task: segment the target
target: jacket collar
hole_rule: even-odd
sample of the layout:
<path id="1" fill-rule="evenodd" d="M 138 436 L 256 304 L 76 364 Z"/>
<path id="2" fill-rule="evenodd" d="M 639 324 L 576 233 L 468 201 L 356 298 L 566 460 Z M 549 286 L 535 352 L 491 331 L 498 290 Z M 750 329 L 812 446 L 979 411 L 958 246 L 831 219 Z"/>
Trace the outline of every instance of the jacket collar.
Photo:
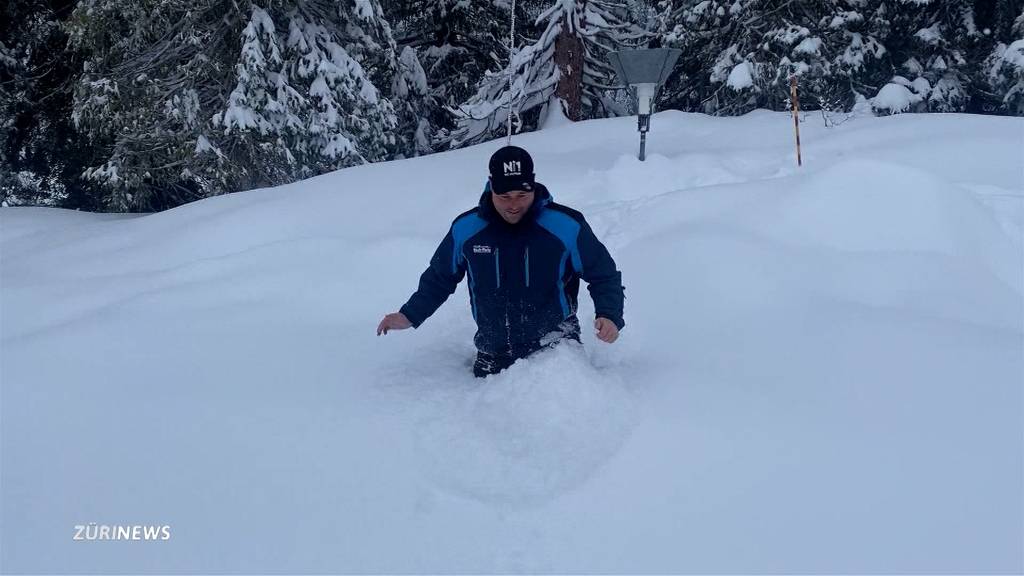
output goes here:
<path id="1" fill-rule="evenodd" d="M 517 226 L 535 220 L 540 213 L 548 205 L 553 201 L 553 197 L 544 185 L 539 183 L 535 183 L 535 198 L 529 210 L 522 220 L 514 225 L 508 224 L 497 212 L 493 205 L 491 195 L 490 182 L 488 181 L 485 186 L 478 205 L 478 213 L 487 221 L 510 226 Z"/>

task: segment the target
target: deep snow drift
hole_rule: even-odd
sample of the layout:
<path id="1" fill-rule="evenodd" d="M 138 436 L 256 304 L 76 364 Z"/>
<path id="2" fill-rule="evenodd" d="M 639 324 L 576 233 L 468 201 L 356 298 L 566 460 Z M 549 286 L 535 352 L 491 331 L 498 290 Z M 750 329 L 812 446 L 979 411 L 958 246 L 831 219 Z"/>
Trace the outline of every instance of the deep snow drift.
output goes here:
<path id="1" fill-rule="evenodd" d="M 796 168 L 789 115 L 761 112 L 729 119 L 665 111 L 653 118 L 646 164 L 635 160 L 635 118 L 564 125 L 513 139 L 535 155 L 538 177 L 561 202 L 582 210 L 621 266 L 626 287 L 626 328 L 614 346 L 584 335 L 584 344 L 551 349 L 483 381 L 470 377 L 473 326 L 464 286 L 421 328 L 374 337 L 378 319 L 402 305 L 452 219 L 475 202 L 485 178 L 487 158 L 502 142 L 417 159 L 353 168 L 288 186 L 222 196 L 154 215 L 97 215 L 45 209 L 0 209 L 2 488 L 0 570 L 7 572 L 493 572 L 971 572 L 1024 570 L 1024 290 L 1024 119 L 935 114 L 856 119 L 827 130 L 813 113 L 802 123 L 805 167 Z M 168 541 L 74 541 L 74 526 L 89 525 L 169 525 Z M 590 297 L 582 290 L 580 318 L 592 323 Z"/>

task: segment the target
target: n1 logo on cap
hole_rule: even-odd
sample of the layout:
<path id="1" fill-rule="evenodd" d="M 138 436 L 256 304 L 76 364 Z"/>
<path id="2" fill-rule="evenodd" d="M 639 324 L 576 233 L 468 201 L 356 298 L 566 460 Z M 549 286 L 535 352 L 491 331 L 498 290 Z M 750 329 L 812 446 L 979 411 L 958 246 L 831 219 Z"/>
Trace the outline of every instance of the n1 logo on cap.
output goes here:
<path id="1" fill-rule="evenodd" d="M 503 164 L 504 176 L 517 176 L 521 175 L 521 161 L 511 161 L 509 162 L 504 162 Z"/>

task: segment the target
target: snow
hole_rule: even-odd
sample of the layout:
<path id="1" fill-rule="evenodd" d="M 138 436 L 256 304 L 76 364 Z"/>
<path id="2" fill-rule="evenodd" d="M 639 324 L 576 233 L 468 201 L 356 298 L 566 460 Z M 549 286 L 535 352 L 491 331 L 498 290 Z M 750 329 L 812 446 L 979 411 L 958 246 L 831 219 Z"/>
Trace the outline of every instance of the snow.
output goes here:
<path id="1" fill-rule="evenodd" d="M 905 85 L 894 82 L 890 82 L 883 87 L 871 101 L 873 108 L 880 110 L 884 110 L 896 113 L 905 112 L 910 110 L 911 106 L 921 101 L 924 97 L 913 92 Z"/>
<path id="2" fill-rule="evenodd" d="M 839 10 L 829 23 L 829 28 L 834 29 L 844 28 L 851 24 L 863 21 L 863 17 L 859 12 L 853 11 L 845 11 Z M 860 35 L 857 33 L 851 33 L 854 35 Z"/>
<path id="3" fill-rule="evenodd" d="M 922 98 L 928 95 L 931 90 L 930 82 L 924 77 L 916 77 L 909 85 L 917 95 L 921 96 Z"/>
<path id="4" fill-rule="evenodd" d="M 938 45 L 943 39 L 940 23 L 935 22 L 931 27 L 918 30 L 915 34 L 915 37 L 927 44 L 932 45 Z"/>
<path id="5" fill-rule="evenodd" d="M 473 325 L 464 286 L 420 329 L 373 336 L 379 318 L 404 303 L 453 217 L 473 204 L 485 180 L 487 158 L 505 139 L 447 153 L 351 168 L 291 185 L 219 196 L 153 215 L 104 215 L 38 208 L 0 208 L 2 570 L 6 572 L 511 573 L 1021 572 L 1024 568 L 1024 420 L 1021 378 L 1024 373 L 1024 186 L 1019 162 L 1024 126 L 1021 118 L 951 114 L 857 117 L 829 130 L 811 116 L 801 124 L 804 167 L 796 167 L 790 114 L 758 111 L 736 119 L 667 111 L 653 116 L 646 162 L 638 162 L 635 117 L 579 122 L 513 138 L 534 154 L 538 176 L 561 202 L 582 210 L 625 274 L 627 325 L 615 345 L 600 343 L 588 329 L 582 343 L 549 350 L 482 381 L 470 376 Z M 153 542 L 74 542 L 75 525 L 106 525 L 168 525 L 170 540 Z M 584 289 L 579 317 L 588 325 L 594 310 Z"/>
<path id="6" fill-rule="evenodd" d="M 924 73 L 925 69 L 917 59 L 913 57 L 909 57 L 902 65 L 902 68 L 908 72 L 912 75 L 919 75 Z"/>
<path id="7" fill-rule="evenodd" d="M 362 19 L 368 22 L 374 21 L 375 15 L 374 9 L 371 0 L 354 0 L 357 15 Z"/>
<path id="8" fill-rule="evenodd" d="M 557 96 L 551 95 L 545 108 L 545 115 L 542 124 L 543 129 L 548 130 L 573 123 L 565 114 L 562 101 Z"/>
<path id="9" fill-rule="evenodd" d="M 815 37 L 809 37 L 803 39 L 793 50 L 793 54 L 808 54 L 815 55 L 819 54 L 820 49 L 822 45 L 822 39 Z"/>
<path id="10" fill-rule="evenodd" d="M 744 62 L 738 51 L 738 45 L 732 44 L 718 55 L 712 68 L 711 77 L 712 81 L 717 82 L 726 81 L 729 75 L 737 62 Z"/>
<path id="11" fill-rule="evenodd" d="M 399 59 L 401 70 L 401 74 L 396 77 L 396 93 L 402 98 L 406 98 L 410 92 L 419 95 L 423 95 L 427 93 L 429 89 L 426 75 L 417 57 L 416 50 L 409 46 L 402 48 Z"/>
<path id="12" fill-rule="evenodd" d="M 196 144 L 194 150 L 196 154 L 202 154 L 206 152 L 217 152 L 220 156 L 219 150 L 209 142 L 205 135 L 199 135 L 197 139 Z"/>
<path id="13" fill-rule="evenodd" d="M 1011 43 L 1002 54 L 1001 58 L 1003 62 L 1007 63 L 1018 69 L 1024 70 L 1024 38 Z"/>
<path id="14" fill-rule="evenodd" d="M 772 30 L 766 34 L 766 37 L 787 45 L 790 45 L 797 41 L 810 36 L 810 30 L 805 27 L 790 24 L 784 28 L 780 28 Z"/>
<path id="15" fill-rule="evenodd" d="M 734 66 L 730 72 L 726 82 L 728 86 L 734 90 L 739 91 L 753 86 L 753 80 L 751 70 L 751 64 L 746 61 L 742 61 Z"/>
<path id="16" fill-rule="evenodd" d="M 850 66 L 855 69 L 860 69 L 864 64 L 865 54 L 876 58 L 881 58 L 885 53 L 885 48 L 879 44 L 873 38 L 869 37 L 865 40 L 859 33 L 849 33 L 850 43 L 844 50 L 842 55 L 837 59 L 841 62 Z"/>

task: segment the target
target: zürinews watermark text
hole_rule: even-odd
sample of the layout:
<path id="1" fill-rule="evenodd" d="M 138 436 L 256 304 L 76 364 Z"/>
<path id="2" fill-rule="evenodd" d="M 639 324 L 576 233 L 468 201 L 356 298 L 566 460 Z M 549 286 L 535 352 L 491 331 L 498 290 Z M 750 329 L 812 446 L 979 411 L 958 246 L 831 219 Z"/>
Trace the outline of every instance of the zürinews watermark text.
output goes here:
<path id="1" fill-rule="evenodd" d="M 127 540 L 131 541 L 156 540 L 169 540 L 171 536 L 169 526 L 135 525 L 99 525 L 95 523 L 90 523 L 86 525 L 75 525 L 74 530 L 73 540 L 89 541 L 104 540 Z"/>

